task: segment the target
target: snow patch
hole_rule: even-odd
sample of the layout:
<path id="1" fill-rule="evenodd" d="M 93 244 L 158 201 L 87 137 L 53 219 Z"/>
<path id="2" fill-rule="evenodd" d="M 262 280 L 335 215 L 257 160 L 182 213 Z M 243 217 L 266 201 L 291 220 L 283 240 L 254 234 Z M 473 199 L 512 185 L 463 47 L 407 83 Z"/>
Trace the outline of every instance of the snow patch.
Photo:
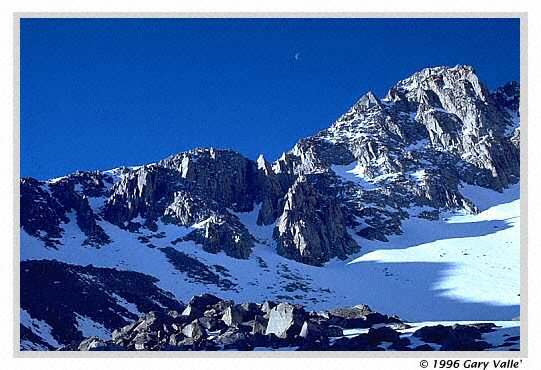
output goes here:
<path id="1" fill-rule="evenodd" d="M 423 169 L 421 169 L 408 174 L 415 180 L 415 181 L 419 183 L 424 181 L 426 178 L 426 171 Z"/>
<path id="2" fill-rule="evenodd" d="M 76 317 L 77 325 L 78 328 L 82 333 L 84 337 L 89 337 L 94 336 L 106 340 L 110 339 L 111 335 L 111 332 L 105 328 L 102 324 L 96 322 L 88 317 L 75 313 Z"/>
<path id="3" fill-rule="evenodd" d="M 134 304 L 129 302 L 122 297 L 118 295 L 115 293 L 110 293 L 110 296 L 115 300 L 117 304 L 123 307 L 130 312 L 135 314 L 139 316 L 141 315 L 141 313 L 138 309 L 138 307 Z"/>
<path id="4" fill-rule="evenodd" d="M 459 189 L 460 193 L 475 204 L 479 210 L 484 211 L 499 204 L 502 204 L 514 201 L 520 197 L 520 187 L 518 183 L 500 193 L 494 190 L 473 185 L 462 182 Z"/>
<path id="5" fill-rule="evenodd" d="M 332 165 L 331 169 L 335 174 L 343 179 L 343 180 L 356 183 L 363 188 L 367 190 L 370 190 L 378 188 L 374 184 L 370 182 L 370 179 L 365 176 L 363 168 L 358 162 L 353 162 L 348 165 Z"/>
<path id="6" fill-rule="evenodd" d="M 52 346 L 57 348 L 61 346 L 56 340 L 51 333 L 52 328 L 47 322 L 33 318 L 30 315 L 26 310 L 22 309 L 20 311 L 20 323 L 26 327 L 32 330 L 32 332 L 41 338 L 45 342 Z"/>

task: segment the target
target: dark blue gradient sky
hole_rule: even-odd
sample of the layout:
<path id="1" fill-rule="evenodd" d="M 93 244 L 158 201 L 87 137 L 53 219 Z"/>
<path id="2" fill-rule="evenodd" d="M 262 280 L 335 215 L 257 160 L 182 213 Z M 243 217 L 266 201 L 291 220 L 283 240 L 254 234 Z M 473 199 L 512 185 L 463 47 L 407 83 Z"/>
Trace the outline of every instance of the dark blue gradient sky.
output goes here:
<path id="1" fill-rule="evenodd" d="M 426 66 L 466 64 L 473 65 L 484 82 L 492 89 L 510 80 L 519 80 L 519 19 L 513 19 L 326 19 L 236 19 L 232 20 L 132 19 L 22 19 L 21 24 L 21 175 L 43 179 L 63 175 L 76 170 L 107 169 L 122 165 L 135 165 L 155 161 L 177 152 L 200 146 L 231 148 L 253 159 L 261 152 L 271 161 L 292 147 L 297 140 L 325 128 L 369 89 L 382 96 L 393 83 Z"/>

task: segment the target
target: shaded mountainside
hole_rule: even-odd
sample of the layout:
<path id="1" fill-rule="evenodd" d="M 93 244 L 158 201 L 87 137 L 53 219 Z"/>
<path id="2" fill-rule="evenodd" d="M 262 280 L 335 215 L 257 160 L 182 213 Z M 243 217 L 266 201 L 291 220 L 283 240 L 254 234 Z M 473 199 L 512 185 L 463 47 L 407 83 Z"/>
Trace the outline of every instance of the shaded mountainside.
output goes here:
<path id="1" fill-rule="evenodd" d="M 21 341 L 33 342 L 32 337 L 25 335 L 30 330 L 44 326 L 50 326 L 50 335 L 59 343 L 71 343 L 93 333 L 107 333 L 110 328 L 117 328 L 132 322 L 138 318 L 137 313 L 167 308 L 173 310 L 181 309 L 182 305 L 169 293 L 162 290 L 155 285 L 158 279 L 136 272 L 86 266 L 70 265 L 56 261 L 34 260 L 21 262 L 21 315 L 28 319 L 21 323 Z"/>
<path id="2" fill-rule="evenodd" d="M 69 265 L 48 265 L 74 293 L 56 308 L 46 293 L 42 299 L 46 307 L 62 317 L 59 322 L 42 312 L 32 290 L 38 288 L 36 277 L 43 275 L 42 284 L 53 284 L 39 288 L 54 295 L 54 285 L 45 272 L 25 261 L 21 264 L 22 288 L 22 308 L 31 318 L 51 327 L 53 339 L 59 343 L 82 338 L 75 312 L 110 330 L 137 318 L 125 312 L 111 294 L 135 305 L 144 312 L 154 309 L 137 297 L 125 297 L 130 281 L 157 297 L 172 295 L 171 301 L 154 303 L 173 309 L 179 298 L 201 293 L 201 286 L 263 299 L 266 291 L 290 301 L 309 302 L 317 293 L 320 301 L 330 303 L 334 295 L 330 289 L 314 285 L 287 266 L 321 267 L 335 260 L 346 260 L 363 249 L 363 241 L 386 241 L 395 236 L 404 234 L 403 223 L 413 217 L 436 221 L 449 212 L 478 213 L 482 207 L 464 190 L 473 186 L 501 192 L 519 181 L 520 161 L 519 84 L 512 82 L 491 92 L 480 81 L 471 66 L 427 68 L 397 83 L 382 99 L 369 92 L 327 129 L 300 141 L 272 164 L 260 156 L 255 162 L 231 150 L 201 148 L 177 154 L 156 163 L 130 168 L 123 167 L 107 171 L 79 172 L 47 181 L 25 178 L 20 180 L 21 206 L 21 260 L 55 260 Z M 241 261 L 247 261 L 263 273 L 273 272 L 279 280 L 266 284 L 256 276 L 249 284 L 236 272 Z M 83 313 L 76 306 L 80 291 L 85 287 L 105 286 Z M 277 256 L 264 260 L 258 248 L 270 248 Z M 116 280 L 126 281 L 126 287 L 113 288 Z M 107 318 L 99 316 L 98 306 L 107 311 Z M 81 278 L 81 274 L 92 276 L 92 284 Z M 269 259 L 294 262 L 277 262 L 269 268 Z M 24 326 L 24 332 L 31 336 L 32 328 Z M 90 264 L 110 270 L 94 270 Z M 200 285 L 180 286 L 183 282 Z"/>

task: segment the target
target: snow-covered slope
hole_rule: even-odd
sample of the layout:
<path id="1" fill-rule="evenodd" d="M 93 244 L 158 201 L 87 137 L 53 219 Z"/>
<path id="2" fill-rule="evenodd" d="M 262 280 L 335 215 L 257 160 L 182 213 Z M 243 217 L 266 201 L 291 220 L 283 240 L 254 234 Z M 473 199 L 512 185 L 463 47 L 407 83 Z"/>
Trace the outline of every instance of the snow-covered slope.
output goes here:
<path id="1" fill-rule="evenodd" d="M 189 232 L 190 228 L 161 224 L 155 232 L 144 230 L 138 233 L 132 233 L 105 222 L 99 223 L 113 241 L 110 245 L 97 249 L 89 246 L 81 247 L 84 236 L 72 218 L 65 226 L 66 234 L 62 241 L 63 246 L 57 249 L 45 248 L 43 242 L 21 231 L 21 259 L 53 259 L 72 264 L 113 268 L 144 273 L 159 278 L 158 287 L 171 292 L 182 302 L 203 291 L 240 301 L 262 301 L 266 299 L 289 300 L 301 303 L 312 309 L 325 309 L 340 305 L 368 304 L 378 310 L 412 320 L 509 320 L 519 315 L 520 288 L 519 273 L 519 235 L 520 229 L 519 186 L 515 185 L 502 193 L 471 186 L 468 190 L 491 206 L 479 214 L 450 214 L 440 221 L 430 221 L 422 218 L 412 217 L 404 223 L 403 235 L 391 237 L 388 242 L 359 240 L 363 245 L 362 252 L 344 261 L 336 259 L 321 267 L 310 266 L 287 259 L 275 254 L 275 242 L 272 237 L 273 225 L 260 226 L 256 223 L 258 207 L 251 212 L 235 213 L 257 240 L 252 256 L 246 260 L 229 258 L 222 253 L 214 254 L 205 252 L 191 241 L 171 243 Z M 219 277 L 214 282 L 202 279 L 205 274 L 176 268 L 161 248 L 171 248 L 201 262 L 212 273 Z M 229 280 L 231 284 L 224 287 L 220 280 Z"/>

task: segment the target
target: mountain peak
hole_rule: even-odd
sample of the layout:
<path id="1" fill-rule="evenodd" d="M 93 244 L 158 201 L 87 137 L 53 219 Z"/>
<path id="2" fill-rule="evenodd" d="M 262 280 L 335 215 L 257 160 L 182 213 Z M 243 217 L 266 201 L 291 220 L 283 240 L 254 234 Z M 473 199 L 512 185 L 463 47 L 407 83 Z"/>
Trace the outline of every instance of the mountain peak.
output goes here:
<path id="1" fill-rule="evenodd" d="M 359 111 L 365 111 L 372 108 L 376 106 L 381 108 L 381 103 L 379 99 L 373 92 L 369 90 L 369 91 L 360 98 L 354 106 L 355 109 Z"/>
<path id="2" fill-rule="evenodd" d="M 409 81 L 410 79 L 417 80 L 424 80 L 431 77 L 441 76 L 439 77 L 448 76 L 457 76 L 455 75 L 466 76 L 472 74 L 476 74 L 474 67 L 470 65 L 456 65 L 452 67 L 450 66 L 441 66 L 427 67 L 420 70 L 414 73 L 408 78 L 399 82 L 398 85 L 402 82 Z"/>
<path id="3" fill-rule="evenodd" d="M 445 94 L 445 91 L 453 91 L 459 95 L 464 96 L 470 96 L 485 102 L 489 94 L 477 75 L 474 68 L 469 65 L 457 65 L 453 67 L 445 66 L 429 67 L 416 72 L 409 77 L 400 81 L 389 90 L 384 100 L 392 102 L 403 101 L 408 101 L 419 102 L 421 98 L 425 96 L 427 91 L 436 93 L 438 95 Z"/>

